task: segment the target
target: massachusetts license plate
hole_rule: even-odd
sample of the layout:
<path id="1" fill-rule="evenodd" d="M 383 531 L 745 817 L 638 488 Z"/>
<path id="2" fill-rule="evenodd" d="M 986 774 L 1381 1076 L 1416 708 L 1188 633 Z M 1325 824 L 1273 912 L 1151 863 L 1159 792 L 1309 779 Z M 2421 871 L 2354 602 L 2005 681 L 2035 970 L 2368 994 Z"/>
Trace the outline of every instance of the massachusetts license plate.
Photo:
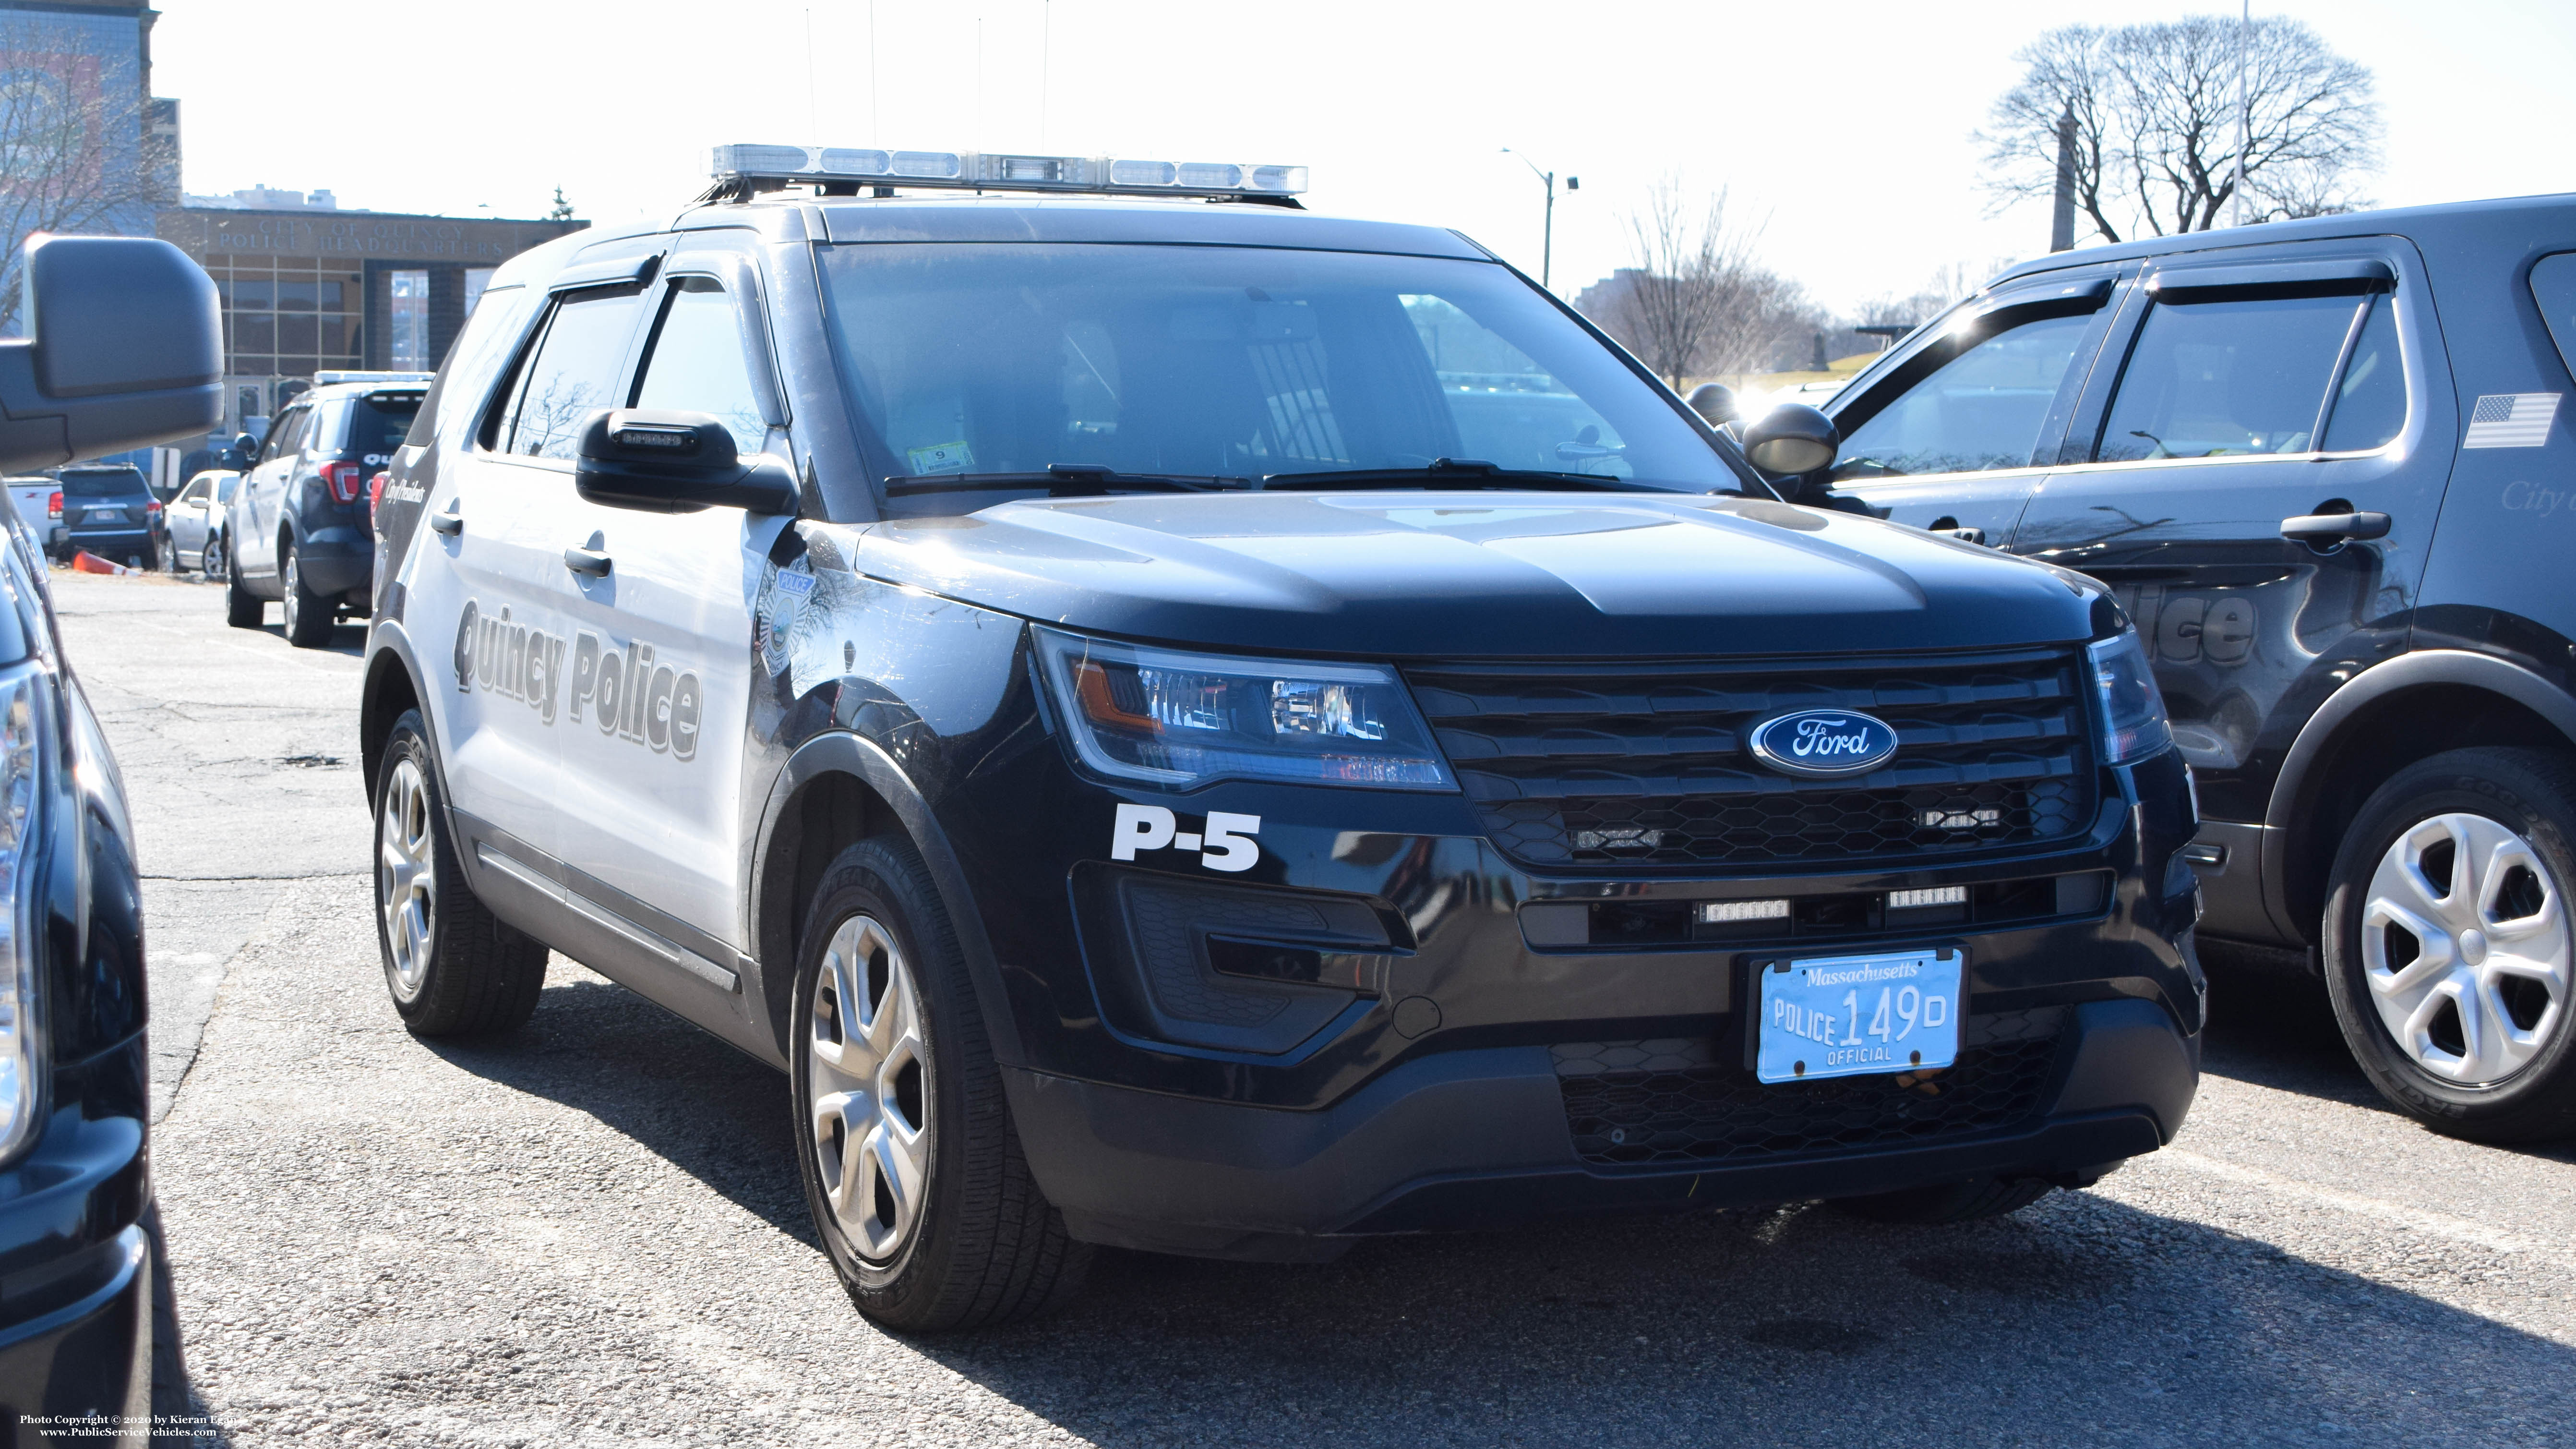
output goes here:
<path id="1" fill-rule="evenodd" d="M 1769 1083 L 1948 1067 L 1957 1055 L 1963 958 L 1956 949 L 1773 962 L 1757 969 L 1758 1042 L 1757 1079 Z"/>
<path id="2" fill-rule="evenodd" d="M 92 523 L 123 522 L 127 520 L 127 515 L 122 508 L 116 509 L 90 509 L 86 516 L 86 521 Z"/>

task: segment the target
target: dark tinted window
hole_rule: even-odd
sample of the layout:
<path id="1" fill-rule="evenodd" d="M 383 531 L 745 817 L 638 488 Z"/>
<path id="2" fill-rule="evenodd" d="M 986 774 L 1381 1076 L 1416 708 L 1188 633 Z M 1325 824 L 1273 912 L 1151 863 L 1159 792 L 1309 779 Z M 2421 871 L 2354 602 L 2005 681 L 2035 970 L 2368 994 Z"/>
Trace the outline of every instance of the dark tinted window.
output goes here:
<path id="1" fill-rule="evenodd" d="M 416 393 L 369 394 L 346 402 L 340 449 L 348 454 L 381 457 L 400 447 L 420 407 L 420 395 Z"/>
<path id="2" fill-rule="evenodd" d="M 2357 342 L 2340 383 L 2326 435 L 2325 451 L 2368 451 L 2393 440 L 2406 422 L 2407 401 L 2393 297 L 2382 295 L 2372 302 L 2372 312 Z"/>
<path id="3" fill-rule="evenodd" d="M 634 407 L 704 413 L 721 420 L 733 435 L 739 453 L 757 453 L 765 444 L 766 432 L 742 346 L 733 303 L 717 283 L 707 278 L 685 277 L 674 285 L 637 390 Z"/>
<path id="4" fill-rule="evenodd" d="M 302 446 L 302 437 L 311 414 L 310 408 L 301 406 L 288 409 L 273 426 L 260 455 L 260 461 L 266 461 L 297 450 Z"/>
<path id="5" fill-rule="evenodd" d="M 2031 466 L 2052 404 L 2095 318 L 2089 314 L 2042 319 L 2009 329 L 1968 348 L 1855 429 L 1840 450 L 1834 476 L 1850 480 L 1897 475 L 1981 471 Z"/>
<path id="6" fill-rule="evenodd" d="M 2354 318 L 2357 300 L 2349 295 L 2158 303 L 2150 310 L 2119 383 L 2095 456 L 2100 462 L 2310 452 L 2330 379 Z"/>
<path id="7" fill-rule="evenodd" d="M 130 495 L 148 491 L 140 471 L 130 468 L 117 469 L 67 470 L 58 476 L 58 484 L 67 497 L 101 497 Z"/>
<path id="8" fill-rule="evenodd" d="M 573 457 L 582 427 L 593 412 L 615 406 L 619 376 L 641 296 L 630 292 L 578 294 L 559 303 L 519 380 L 510 415 L 503 419 L 499 437 L 501 450 L 524 455 L 568 460 Z"/>
<path id="9" fill-rule="evenodd" d="M 2576 372 L 2576 253 L 2562 253 L 2539 259 L 2530 273 L 2529 286 L 2564 363 L 2572 372 Z"/>

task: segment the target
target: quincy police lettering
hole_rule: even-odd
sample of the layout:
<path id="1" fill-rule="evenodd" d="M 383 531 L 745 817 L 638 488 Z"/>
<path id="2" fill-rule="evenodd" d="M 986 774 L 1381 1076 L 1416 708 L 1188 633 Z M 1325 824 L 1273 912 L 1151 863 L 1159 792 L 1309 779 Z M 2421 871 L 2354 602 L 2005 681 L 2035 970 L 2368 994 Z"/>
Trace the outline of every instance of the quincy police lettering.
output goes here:
<path id="1" fill-rule="evenodd" d="M 538 712 L 541 723 L 552 725 L 557 709 L 557 685 L 566 641 L 512 620 L 510 610 L 506 605 L 497 617 L 483 615 L 476 601 L 468 600 L 462 611 L 455 649 L 455 675 L 460 693 L 476 689 L 528 704 Z"/>
<path id="2" fill-rule="evenodd" d="M 693 759 L 701 737 L 704 689 L 696 671 L 658 659 L 656 645 L 630 639 L 622 648 L 585 630 L 568 640 L 513 620 L 506 605 L 495 618 L 469 598 L 462 609 L 454 653 L 454 671 L 458 692 L 478 691 L 529 704 L 544 725 L 553 725 L 561 701 L 572 723 L 591 722 L 601 734 L 685 761 Z M 568 651 L 572 661 L 568 677 L 564 664 Z"/>
<path id="3" fill-rule="evenodd" d="M 632 639 L 622 651 L 585 630 L 574 641 L 569 714 L 574 723 L 583 721 L 585 706 L 599 732 L 684 760 L 693 758 L 700 737 L 704 694 L 697 674 L 657 660 L 655 645 Z"/>

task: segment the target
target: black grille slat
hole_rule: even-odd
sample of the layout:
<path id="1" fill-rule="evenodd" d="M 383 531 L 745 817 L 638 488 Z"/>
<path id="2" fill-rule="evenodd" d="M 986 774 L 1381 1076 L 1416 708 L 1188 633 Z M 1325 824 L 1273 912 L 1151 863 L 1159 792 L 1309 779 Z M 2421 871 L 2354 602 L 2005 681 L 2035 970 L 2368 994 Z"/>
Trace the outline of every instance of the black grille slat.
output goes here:
<path id="1" fill-rule="evenodd" d="M 2037 1116 L 2054 1070 L 2067 1009 L 2052 1007 L 1966 1019 L 1956 1065 L 1924 1079 L 1873 1076 L 1764 1085 L 1746 1067 L 1719 1063 L 1714 1043 L 1704 1040 L 1570 1043 L 1552 1049 L 1568 1124 L 1578 1157 L 1601 1166 L 1667 1166 L 1796 1157 L 2009 1130 Z"/>
<path id="2" fill-rule="evenodd" d="M 2091 818 L 2092 762 L 2072 652 L 2038 649 L 1952 657 L 1579 664 L 1412 665 L 1406 674 L 1461 782 L 1502 850 L 1533 865 L 1660 866 L 1878 859 L 2038 842 L 2077 834 Z M 1744 746 L 1749 726 L 1776 713 L 1805 708 L 1865 709 L 1897 730 L 1900 752 L 1885 768 L 1857 778 L 1818 781 L 1782 775 L 1754 763 Z"/>

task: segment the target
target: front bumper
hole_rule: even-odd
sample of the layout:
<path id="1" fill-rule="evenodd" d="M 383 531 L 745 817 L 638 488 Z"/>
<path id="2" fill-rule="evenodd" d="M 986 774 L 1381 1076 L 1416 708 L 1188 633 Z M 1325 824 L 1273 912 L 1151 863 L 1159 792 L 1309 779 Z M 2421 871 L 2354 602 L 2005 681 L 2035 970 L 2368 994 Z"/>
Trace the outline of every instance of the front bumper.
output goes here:
<path id="1" fill-rule="evenodd" d="M 149 1238 L 141 1219 L 149 1198 L 145 1124 L 145 1044 L 139 1033 L 126 1043 L 54 1074 L 52 1115 L 44 1134 L 28 1154 L 0 1177 L 0 1413 L 61 1419 L 95 1415 L 122 1416 L 134 1433 L 105 1441 L 143 1443 L 142 1423 L 149 1411 L 152 1307 Z"/>
<path id="2" fill-rule="evenodd" d="M 957 885 L 990 942 L 996 1051 L 1032 1172 L 1080 1238 L 1165 1251 L 1264 1257 L 1329 1255 L 1355 1235 L 1461 1227 L 1564 1211 L 1804 1200 L 1995 1175 L 2076 1182 L 2171 1139 L 2192 1100 L 2206 987 L 2191 946 L 2198 890 L 2176 854 L 2196 829 L 2178 756 L 2102 769 L 2091 825 L 2067 839 L 1894 865 L 1649 873 L 1533 870 L 1500 852 L 1459 796 L 1225 783 L 1184 797 L 1112 791 L 1071 775 L 1052 750 L 1026 750 L 937 807 L 963 871 Z M 1782 1097 L 1751 1092 L 1745 1003 L 1760 960 L 1931 947 L 1964 949 L 1967 1024 L 2046 1018 L 2045 1036 L 1992 1055 L 2019 1073 L 1983 1112 L 1915 1123 L 1908 1101 L 1828 1143 L 1788 1136 L 1744 1151 L 1724 1111 L 1766 1115 Z M 1175 810 L 1183 837 L 1220 813 L 1258 819 L 1259 859 L 1231 872 L 1178 845 L 1103 861 L 1121 801 Z M 1617 1101 L 1666 1089 L 1638 1075 L 1577 1082 L 1585 1044 L 1631 1061 L 1678 1052 L 1680 1097 L 1727 1101 L 1641 1153 Z M 1777 897 L 1799 901 L 1793 938 L 1727 937 L 1686 925 L 1700 903 Z M 1974 903 L 1944 924 L 1902 925 L 1884 911 L 1843 921 L 1807 909 L 1957 884 Z"/>
<path id="3" fill-rule="evenodd" d="M 1979 1177 L 2085 1180 L 2117 1160 L 2158 1149 L 2177 1131 L 2197 1089 L 2198 1037 L 2184 1037 L 2159 1005 L 2128 999 L 2080 1004 L 2052 1067 L 2051 1100 L 2041 1116 L 2009 1130 L 1868 1149 L 1795 1152 L 1753 1160 L 1635 1167 L 1593 1166 L 1578 1160 L 1562 1074 L 1547 1047 L 1512 1047 L 1438 1053 L 1403 1064 L 1327 1110 L 1303 1113 L 1189 1099 L 1016 1070 L 1006 1075 L 1015 1120 L 1032 1168 L 1076 1237 L 1105 1244 L 1203 1256 L 1298 1260 L 1332 1257 L 1357 1235 L 1497 1226 L 1551 1214 L 1605 1210 L 1702 1209 L 1868 1194 Z"/>

